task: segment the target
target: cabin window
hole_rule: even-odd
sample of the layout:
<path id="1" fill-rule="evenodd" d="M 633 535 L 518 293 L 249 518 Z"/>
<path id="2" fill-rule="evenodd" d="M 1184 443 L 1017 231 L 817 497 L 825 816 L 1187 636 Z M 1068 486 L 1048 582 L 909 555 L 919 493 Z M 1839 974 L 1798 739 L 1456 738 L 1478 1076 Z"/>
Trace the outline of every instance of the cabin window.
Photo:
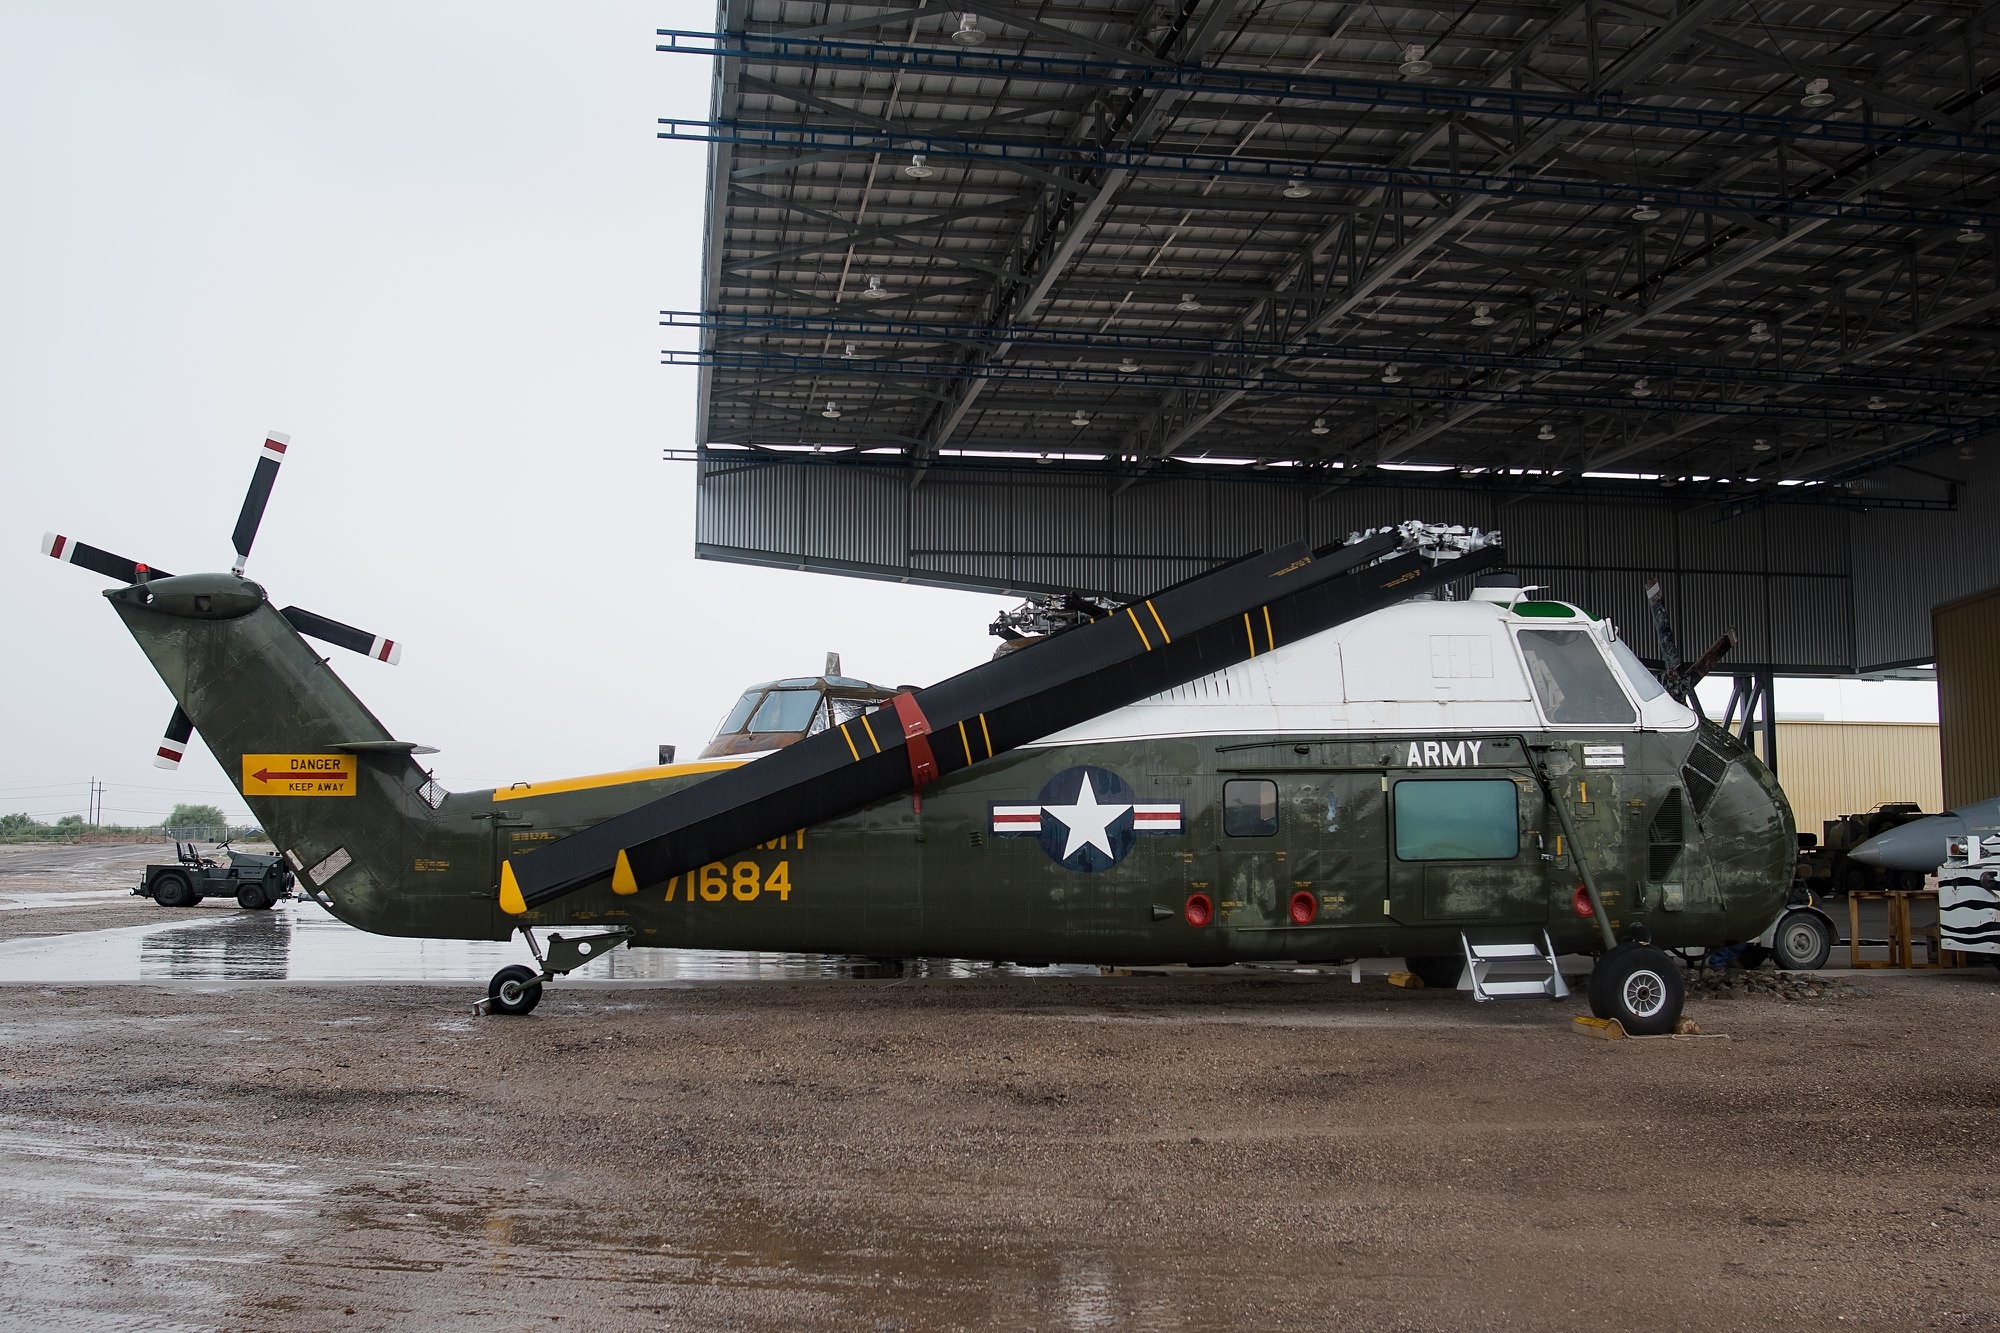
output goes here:
<path id="1" fill-rule="evenodd" d="M 829 700 L 835 725 L 842 724 L 856 720 L 877 704 L 879 700 L 834 698 Z"/>
<path id="2" fill-rule="evenodd" d="M 1268 780 L 1227 780 L 1224 785 L 1224 832 L 1232 837 L 1261 837 L 1276 834 L 1278 827 L 1278 803 L 1276 782 Z"/>
<path id="3" fill-rule="evenodd" d="M 1533 688 L 1551 725 L 1630 725 L 1637 721 L 1635 709 L 1618 685 L 1589 632 L 1535 629 L 1520 630 L 1518 637 Z"/>
<path id="4" fill-rule="evenodd" d="M 1407 780 L 1396 783 L 1393 792 L 1396 853 L 1404 861 L 1469 860 L 1502 860 L 1514 858 L 1520 849 L 1516 785 L 1512 780 L 1476 780 Z"/>
<path id="5" fill-rule="evenodd" d="M 803 689 L 779 689 L 768 692 L 752 716 L 747 730 L 757 733 L 806 731 L 821 697 L 817 690 Z"/>

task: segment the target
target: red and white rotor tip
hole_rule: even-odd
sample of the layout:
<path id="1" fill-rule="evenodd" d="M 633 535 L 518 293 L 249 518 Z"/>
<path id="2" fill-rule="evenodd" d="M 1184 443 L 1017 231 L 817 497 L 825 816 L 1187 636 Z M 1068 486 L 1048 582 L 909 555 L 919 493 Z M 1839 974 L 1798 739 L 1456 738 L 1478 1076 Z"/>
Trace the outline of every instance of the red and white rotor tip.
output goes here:
<path id="1" fill-rule="evenodd" d="M 266 433 L 261 453 L 276 462 L 283 463 L 290 438 L 286 433 L 271 431 Z"/>
<path id="2" fill-rule="evenodd" d="M 71 538 L 52 532 L 45 532 L 42 538 L 41 549 L 43 554 L 66 562 L 73 561 L 75 544 Z"/>
<path id="3" fill-rule="evenodd" d="M 392 665 L 399 664 L 402 646 L 399 642 L 376 636 L 372 642 L 368 655 L 376 660 Z"/>
<path id="4" fill-rule="evenodd" d="M 158 748 L 153 762 L 156 767 L 173 771 L 178 768 L 184 756 L 184 747 L 169 740 L 163 740 Z"/>

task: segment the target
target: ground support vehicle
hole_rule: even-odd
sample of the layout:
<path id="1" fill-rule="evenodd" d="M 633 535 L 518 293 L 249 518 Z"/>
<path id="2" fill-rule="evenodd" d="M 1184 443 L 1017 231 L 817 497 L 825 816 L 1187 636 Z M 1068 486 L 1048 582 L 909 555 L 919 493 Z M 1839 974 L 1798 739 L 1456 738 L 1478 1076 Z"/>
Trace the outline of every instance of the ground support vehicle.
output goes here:
<path id="1" fill-rule="evenodd" d="M 236 852 L 224 844 L 216 850 L 228 853 L 228 865 L 199 853 L 193 843 L 176 843 L 176 863 L 147 865 L 141 884 L 132 891 L 134 895 L 148 897 L 165 907 L 190 907 L 211 896 L 231 896 L 245 910 L 266 910 L 279 900 L 290 895 L 295 879 L 279 855 Z"/>
<path id="2" fill-rule="evenodd" d="M 1800 849 L 1795 870 L 1795 883 L 1822 897 L 1848 892 L 1877 892 L 1921 889 L 1925 878 L 1922 873 L 1877 866 L 1849 858 L 1849 852 L 1882 833 L 1926 816 L 1917 803 L 1890 801 L 1865 812 L 1844 815 L 1822 823 L 1822 835 L 1799 834 Z"/>

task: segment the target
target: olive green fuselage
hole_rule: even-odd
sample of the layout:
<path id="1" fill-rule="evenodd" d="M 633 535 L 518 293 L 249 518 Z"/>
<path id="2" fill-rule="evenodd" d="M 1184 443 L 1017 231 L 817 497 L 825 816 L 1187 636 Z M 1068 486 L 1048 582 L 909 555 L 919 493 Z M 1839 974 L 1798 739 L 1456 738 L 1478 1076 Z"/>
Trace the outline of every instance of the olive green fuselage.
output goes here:
<path id="1" fill-rule="evenodd" d="M 243 781 L 249 805 L 310 886 L 352 925 L 391 935 L 504 939 L 520 926 L 628 926 L 633 945 L 1118 964 L 1450 954 L 1471 938 L 1528 939 L 1546 928 L 1560 950 L 1601 950 L 1600 925 L 1576 908 L 1588 872 L 1618 933 L 1642 926 L 1663 946 L 1708 945 L 1754 937 L 1781 909 L 1792 869 L 1792 817 L 1770 773 L 1721 730 L 1185 737 L 1022 748 L 907 794 L 621 895 L 605 880 L 519 918 L 501 913 L 497 893 L 501 862 L 714 772 L 705 764 L 445 796 L 251 584 L 222 575 L 195 575 L 107 594 L 232 779 L 272 754 L 340 756 L 353 775 L 340 794 L 264 795 Z M 1456 843 L 1449 806 L 1412 787 L 1437 782 L 1475 783 L 1489 816 L 1472 843 Z"/>

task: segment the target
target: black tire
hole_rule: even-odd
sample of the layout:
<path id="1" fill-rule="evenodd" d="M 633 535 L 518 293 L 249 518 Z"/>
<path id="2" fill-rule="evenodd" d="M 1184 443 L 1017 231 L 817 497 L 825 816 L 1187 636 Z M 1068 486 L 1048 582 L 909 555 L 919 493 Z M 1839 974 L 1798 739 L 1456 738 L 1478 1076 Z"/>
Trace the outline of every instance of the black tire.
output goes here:
<path id="1" fill-rule="evenodd" d="M 1608 952 L 1592 972 L 1590 995 L 1593 1012 L 1597 1017 L 1617 1019 L 1627 1033 L 1638 1037 L 1671 1034 L 1683 1011 L 1685 990 L 1679 964 L 1663 950 L 1649 945 L 1630 944 Z"/>
<path id="2" fill-rule="evenodd" d="M 246 910 L 266 910 L 272 905 L 271 900 L 265 893 L 260 883 L 246 883 L 237 890 L 236 899 L 239 908 Z"/>
<path id="3" fill-rule="evenodd" d="M 1746 970 L 1758 970 L 1771 956 L 1771 950 L 1763 946 L 1745 945 L 1738 951 L 1738 959 L 1742 968 Z"/>
<path id="4" fill-rule="evenodd" d="M 1608 974 L 1607 964 L 1627 953 L 1643 946 L 1633 941 L 1628 941 L 1615 946 L 1597 959 L 1586 981 L 1586 994 L 1593 1013 L 1600 1017 L 1606 1016 L 1606 1000 L 1600 993 L 1601 982 Z"/>
<path id="5" fill-rule="evenodd" d="M 500 969 L 489 982 L 489 1013 L 516 1016 L 526 1015 L 538 1005 L 543 989 L 538 972 L 524 965 L 515 964 Z"/>
<path id="6" fill-rule="evenodd" d="M 166 871 L 154 879 L 154 900 L 161 906 L 175 908 L 192 906 L 200 900 L 193 892 L 192 883 L 187 875 L 179 871 Z"/>
<path id="7" fill-rule="evenodd" d="M 1786 970 L 1816 970 L 1824 966 L 1829 956 L 1833 942 L 1833 933 L 1824 918 L 1813 912 L 1797 910 L 1784 914 L 1775 930 L 1772 954 L 1779 967 Z"/>
<path id="8" fill-rule="evenodd" d="M 1421 980 L 1425 988 L 1452 989 L 1456 986 L 1462 974 L 1465 963 L 1464 957 L 1457 955 L 1441 955 L 1437 956 L 1413 956 L 1404 958 L 1405 969 Z"/>

